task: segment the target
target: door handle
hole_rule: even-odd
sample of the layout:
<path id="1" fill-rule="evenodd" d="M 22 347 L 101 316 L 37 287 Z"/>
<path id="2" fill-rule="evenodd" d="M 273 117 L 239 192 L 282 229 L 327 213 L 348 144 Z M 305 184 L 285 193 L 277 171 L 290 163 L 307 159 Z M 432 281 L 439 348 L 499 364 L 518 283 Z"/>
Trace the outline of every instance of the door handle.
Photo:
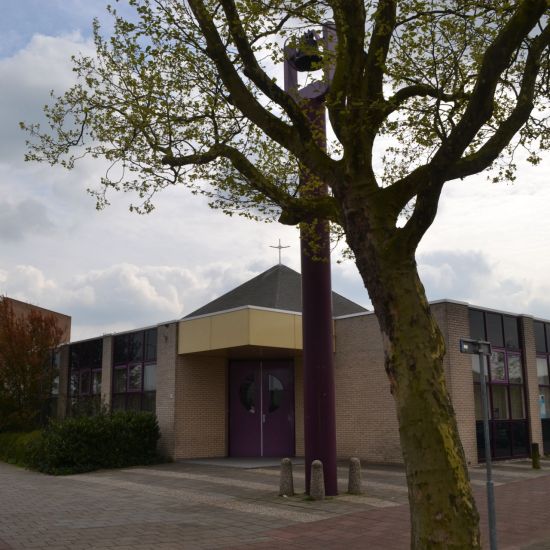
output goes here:
<path id="1" fill-rule="evenodd" d="M 262 414 L 262 422 L 265 423 L 266 419 L 266 414 Z"/>

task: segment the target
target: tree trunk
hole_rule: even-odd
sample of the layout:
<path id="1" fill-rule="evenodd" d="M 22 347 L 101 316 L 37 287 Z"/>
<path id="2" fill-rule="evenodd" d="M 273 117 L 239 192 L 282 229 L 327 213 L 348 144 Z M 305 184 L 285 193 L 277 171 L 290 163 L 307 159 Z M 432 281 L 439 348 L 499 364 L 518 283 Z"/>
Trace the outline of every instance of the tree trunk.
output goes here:
<path id="1" fill-rule="evenodd" d="M 465 456 L 459 436 L 454 412 L 445 382 L 443 364 L 446 344 L 430 311 L 423 287 L 419 279 L 413 253 L 403 261 L 403 251 L 393 255 L 389 246 L 379 247 L 385 254 L 378 253 L 370 241 L 368 253 L 363 239 L 363 250 L 355 251 L 357 263 L 375 308 L 384 339 L 385 365 L 398 415 L 400 439 L 407 477 L 411 523 L 411 548 L 415 550 L 458 549 L 480 549 L 479 517 L 471 490 Z"/>

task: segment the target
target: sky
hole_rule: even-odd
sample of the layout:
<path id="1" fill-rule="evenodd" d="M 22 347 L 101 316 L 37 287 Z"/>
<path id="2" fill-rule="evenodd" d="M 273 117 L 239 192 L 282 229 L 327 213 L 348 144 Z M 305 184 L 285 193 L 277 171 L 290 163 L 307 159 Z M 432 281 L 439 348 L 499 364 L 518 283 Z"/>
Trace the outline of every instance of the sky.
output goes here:
<path id="1" fill-rule="evenodd" d="M 179 318 L 277 263 L 277 240 L 291 247 L 282 251 L 283 264 L 300 271 L 298 231 L 294 228 L 231 217 L 210 209 L 205 201 L 180 187 L 162 191 L 157 198 L 155 212 L 143 217 L 127 210 L 132 197 L 111 193 L 111 206 L 99 212 L 86 188 L 97 188 L 104 168 L 100 160 L 84 159 L 73 171 L 23 161 L 26 135 L 19 129 L 19 121 L 34 122 L 42 120 L 42 108 L 49 100 L 50 89 L 62 94 L 73 82 L 70 57 L 78 53 L 93 54 L 90 38 L 93 17 L 98 17 L 108 31 L 109 21 L 103 0 L 1 0 L 3 14 L 0 29 L 0 293 L 73 316 L 72 340 L 150 325 Z M 482 306 L 550 319 L 550 215 L 549 157 L 536 168 L 519 162 L 517 182 L 508 185 L 489 183 L 485 174 L 446 184 L 437 218 L 421 244 L 416 257 L 429 300 L 448 298 Z M 333 289 L 368 308 L 372 307 L 353 261 L 338 263 L 339 253 L 334 253 L 332 267 Z"/>

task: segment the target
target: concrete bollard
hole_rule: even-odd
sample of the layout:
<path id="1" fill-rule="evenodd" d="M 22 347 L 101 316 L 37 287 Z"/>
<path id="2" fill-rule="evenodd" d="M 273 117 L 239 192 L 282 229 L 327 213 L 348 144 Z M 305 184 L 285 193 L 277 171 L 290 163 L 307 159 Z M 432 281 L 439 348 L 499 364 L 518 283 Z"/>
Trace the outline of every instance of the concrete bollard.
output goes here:
<path id="1" fill-rule="evenodd" d="M 313 500 L 324 500 L 325 496 L 325 488 L 324 479 L 323 466 L 322 462 L 318 460 L 314 460 L 311 464 L 310 492 L 309 496 Z"/>
<path id="2" fill-rule="evenodd" d="M 533 443 L 532 442 L 531 447 L 532 469 L 539 469 L 541 468 L 540 463 L 540 456 L 539 447 L 538 443 Z"/>
<path id="3" fill-rule="evenodd" d="M 358 495 L 362 494 L 361 464 L 359 458 L 351 457 L 349 465 L 348 490 L 348 494 Z"/>
<path id="4" fill-rule="evenodd" d="M 293 496 L 294 494 L 292 463 L 289 458 L 283 458 L 281 461 L 280 479 L 279 496 Z"/>

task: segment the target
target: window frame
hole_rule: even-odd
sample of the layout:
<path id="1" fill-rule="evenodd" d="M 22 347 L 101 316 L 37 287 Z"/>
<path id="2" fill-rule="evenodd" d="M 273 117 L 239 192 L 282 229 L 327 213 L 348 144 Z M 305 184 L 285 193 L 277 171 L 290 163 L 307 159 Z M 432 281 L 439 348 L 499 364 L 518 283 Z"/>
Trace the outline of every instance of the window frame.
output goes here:
<path id="1" fill-rule="evenodd" d="M 538 359 L 544 359 L 546 362 L 547 375 L 549 380 L 547 384 L 541 384 L 538 380 L 538 367 L 537 370 L 537 376 L 538 390 L 539 400 L 541 393 L 541 388 L 546 388 L 550 393 L 550 353 L 537 353 L 536 357 L 538 363 Z M 539 406 L 539 416 L 541 420 L 550 420 L 550 409 L 547 413 L 548 416 L 542 417 L 540 414 L 540 403 Z M 550 403 L 545 403 L 546 407 L 550 407 Z"/>
<path id="2" fill-rule="evenodd" d="M 113 346 L 113 362 L 112 385 L 111 395 L 113 404 L 117 401 L 117 410 L 130 410 L 129 403 L 134 402 L 139 395 L 139 410 L 150 410 L 146 406 L 154 393 L 154 398 L 153 402 L 156 403 L 156 378 L 157 356 L 157 345 L 156 341 L 158 335 L 157 328 L 152 328 L 117 336 L 130 340 L 134 338 L 141 340 L 141 350 L 137 353 L 128 354 L 126 358 L 120 356 L 120 353 L 116 358 L 119 362 L 115 363 L 115 352 L 116 342 Z M 145 368 L 152 365 L 155 365 L 155 390 L 145 390 Z M 116 391 L 115 380 L 116 371 L 120 371 L 125 369 L 126 375 L 126 384 L 125 391 Z M 139 387 L 130 388 L 130 373 L 132 368 L 140 367 L 140 376 Z M 151 346 L 151 338 L 154 332 L 155 345 Z M 150 356 L 149 350 L 154 349 L 154 357 Z M 142 358 L 139 362 L 135 360 L 136 355 Z M 118 403 L 123 404 L 122 409 L 119 407 Z"/>
<path id="3" fill-rule="evenodd" d="M 493 380 L 492 375 L 492 371 L 489 367 L 488 378 L 486 381 L 490 406 L 489 415 L 490 421 L 523 421 L 528 420 L 527 408 L 526 406 L 524 360 L 521 353 L 515 350 L 507 350 L 503 348 L 493 348 L 492 353 L 503 353 L 504 359 L 504 368 L 505 378 L 502 380 L 497 379 Z M 507 410 L 508 412 L 507 418 L 494 418 L 494 408 L 493 387 L 506 387 Z M 512 404 L 510 386 L 522 388 L 523 410 L 524 417 L 520 418 L 512 418 Z M 522 378 L 522 382 L 511 382 L 509 374 L 509 357 L 515 357 L 519 358 L 521 364 Z M 474 384 L 481 384 L 479 382 L 474 381 Z"/>
<path id="4" fill-rule="evenodd" d="M 474 337 L 489 341 L 488 334 L 487 318 L 489 314 L 494 329 L 499 315 L 500 330 L 493 330 L 502 335 L 502 346 L 492 345 L 492 352 L 497 353 L 502 353 L 504 362 L 504 379 L 494 378 L 491 366 L 491 357 L 486 361 L 485 380 L 481 380 L 477 367 L 472 359 L 472 375 L 475 407 L 474 412 L 476 420 L 476 434 L 482 421 L 478 416 L 479 406 L 475 401 L 479 396 L 481 383 L 486 383 L 489 409 L 489 421 L 491 445 L 491 453 L 494 458 L 505 458 L 497 444 L 497 433 L 507 426 L 505 430 L 508 434 L 509 454 L 506 458 L 522 456 L 527 456 L 522 447 L 516 439 L 516 432 L 523 431 L 529 436 L 529 414 L 526 390 L 527 390 L 525 357 L 523 349 L 523 338 L 517 317 L 515 319 L 517 324 L 513 325 L 510 320 L 514 317 L 507 314 L 472 308 L 469 313 L 470 334 Z M 507 412 L 506 418 L 495 418 L 495 392 L 502 391 L 504 387 Z M 509 362 L 513 358 L 518 358 L 521 365 L 521 382 L 510 380 Z M 522 418 L 514 418 L 514 413 L 517 407 L 512 408 L 512 398 L 513 388 L 519 388 L 522 401 Z M 478 439 L 478 459 L 484 460 L 483 449 L 479 449 L 479 437 Z M 513 334 L 513 338 L 507 338 L 507 334 L 517 327 L 517 334 Z M 516 335 L 519 348 L 516 347 Z M 510 341 L 512 346 L 506 347 Z"/>
<path id="5" fill-rule="evenodd" d="M 100 389 L 103 381 L 102 379 L 103 337 L 70 344 L 69 351 L 69 368 L 67 384 L 67 414 L 70 415 L 75 407 L 79 410 L 79 414 L 82 414 L 82 410 L 99 410 L 101 403 L 101 390 L 96 393 L 93 389 L 94 374 L 100 373 Z M 83 391 L 82 385 L 83 375 L 89 377 L 88 387 Z M 89 406 L 90 403 L 96 405 Z M 84 404 L 84 408 L 80 407 Z"/>

